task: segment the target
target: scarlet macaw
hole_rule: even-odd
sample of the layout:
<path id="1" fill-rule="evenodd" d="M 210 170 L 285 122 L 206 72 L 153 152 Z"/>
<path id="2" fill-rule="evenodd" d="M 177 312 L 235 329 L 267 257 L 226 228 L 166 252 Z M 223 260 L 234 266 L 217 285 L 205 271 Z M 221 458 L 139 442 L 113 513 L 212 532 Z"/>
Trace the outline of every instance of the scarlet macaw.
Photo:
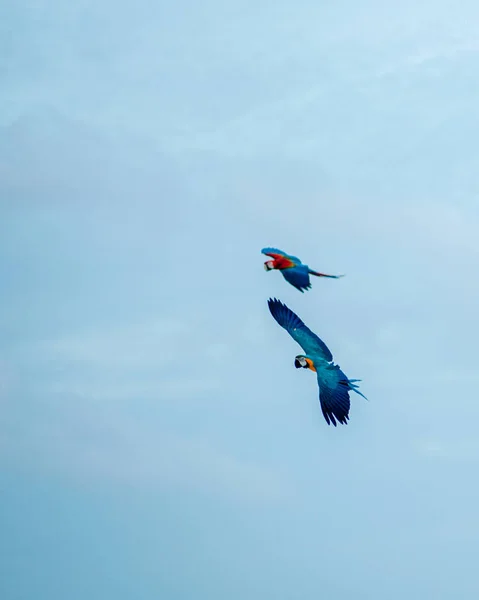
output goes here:
<path id="1" fill-rule="evenodd" d="M 316 372 L 319 389 L 319 398 L 323 415 L 328 425 L 332 424 L 336 427 L 336 421 L 343 424 L 348 424 L 350 405 L 349 391 L 353 391 L 367 399 L 358 388 L 357 382 L 362 380 L 356 379 L 348 379 L 338 365 L 334 364 L 332 354 L 324 342 L 306 326 L 298 316 L 279 300 L 269 298 L 268 303 L 270 312 L 279 325 L 285 329 L 302 348 L 306 354 L 296 356 L 294 362 L 295 368 L 305 368 Z"/>
<path id="2" fill-rule="evenodd" d="M 306 265 L 302 263 L 300 259 L 294 256 L 287 254 L 276 248 L 263 248 L 261 252 L 266 255 L 271 257 L 275 260 L 269 260 L 264 263 L 264 267 L 266 271 L 276 269 L 280 270 L 285 279 L 293 286 L 297 289 L 302 292 L 311 288 L 310 275 L 314 275 L 319 277 L 338 278 L 343 277 L 343 275 L 330 275 L 312 270 Z"/>

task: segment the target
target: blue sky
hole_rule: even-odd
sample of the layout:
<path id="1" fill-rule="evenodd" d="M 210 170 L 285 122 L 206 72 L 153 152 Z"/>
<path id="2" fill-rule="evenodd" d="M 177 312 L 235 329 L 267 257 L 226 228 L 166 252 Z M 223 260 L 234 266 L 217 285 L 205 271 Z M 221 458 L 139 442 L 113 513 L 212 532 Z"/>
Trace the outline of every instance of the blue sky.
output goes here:
<path id="1" fill-rule="evenodd" d="M 475 573 L 479 533 L 477 358 L 479 231 L 478 9 L 474 2 L 311 2 L 93 3 L 48 1 L 1 5 L 0 184 L 0 276 L 3 282 L 0 353 L 0 585 L 2 600 L 271 599 L 395 600 L 477 598 L 479 587 Z M 360 378 L 369 403 L 354 395 L 348 427 L 328 428 L 321 415 L 314 375 L 293 368 L 297 346 L 271 318 L 265 302 L 270 295 L 281 298 L 323 338 L 348 376 Z M 348 274 L 339 281 L 316 280 L 310 293 L 300 295 L 276 273 L 264 273 L 260 248 L 273 245 L 300 256 L 315 269 Z"/>

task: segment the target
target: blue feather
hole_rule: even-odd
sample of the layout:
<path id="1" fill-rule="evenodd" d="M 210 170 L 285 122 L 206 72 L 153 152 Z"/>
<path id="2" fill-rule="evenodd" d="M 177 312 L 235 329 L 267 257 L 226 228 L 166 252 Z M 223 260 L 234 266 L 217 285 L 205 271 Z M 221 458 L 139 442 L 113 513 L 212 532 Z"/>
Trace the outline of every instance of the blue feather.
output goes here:
<path id="1" fill-rule="evenodd" d="M 276 248 L 267 247 L 262 249 L 261 252 L 266 255 L 277 254 L 278 254 L 286 258 L 293 260 L 298 265 L 302 264 L 301 260 L 297 257 L 290 255 L 283 251 Z"/>
<path id="2" fill-rule="evenodd" d="M 334 364 L 332 354 L 323 341 L 307 327 L 298 316 L 279 300 L 269 298 L 268 303 L 270 312 L 279 325 L 284 328 L 303 349 L 307 356 L 313 363 L 316 370 L 319 389 L 319 396 L 322 413 L 328 425 L 346 424 L 349 419 L 350 401 L 349 392 L 353 391 L 367 399 L 359 390 L 357 385 L 358 379 L 348 379 L 338 365 Z"/>
<path id="3" fill-rule="evenodd" d="M 337 279 L 344 275 L 330 275 L 312 270 L 306 265 L 296 256 L 290 255 L 279 249 L 271 247 L 267 247 L 260 250 L 263 254 L 274 257 L 278 255 L 293 262 L 293 266 L 280 266 L 274 267 L 279 269 L 286 281 L 301 292 L 311 289 L 310 274 L 320 277 L 332 278 Z"/>
<path id="4" fill-rule="evenodd" d="M 338 365 L 331 364 L 327 366 L 314 362 L 317 369 L 317 378 L 320 391 L 319 396 L 321 408 L 327 423 L 336 426 L 336 419 L 339 423 L 346 424 L 349 418 L 350 402 L 349 392 L 354 391 L 365 397 L 357 388 L 352 379 L 350 381 Z"/>
<path id="5" fill-rule="evenodd" d="M 324 342 L 306 326 L 298 316 L 279 300 L 269 298 L 268 303 L 269 309 L 272 315 L 281 327 L 285 329 L 302 348 L 306 354 L 319 356 L 322 360 L 329 362 L 333 359 L 331 352 Z"/>
<path id="6" fill-rule="evenodd" d="M 317 370 L 318 385 L 320 390 L 319 396 L 322 413 L 329 426 L 331 423 L 336 427 L 336 420 L 342 424 L 347 424 L 349 417 L 350 404 L 349 389 L 343 380 L 338 379 L 334 387 L 330 387 L 324 380 L 324 374 L 321 370 Z M 338 369 L 338 375 L 342 372 Z"/>
<path id="7" fill-rule="evenodd" d="M 281 272 L 286 281 L 287 281 L 293 286 L 297 289 L 302 292 L 311 288 L 311 286 L 309 274 L 308 267 L 304 265 L 300 265 L 298 266 L 280 270 Z"/>

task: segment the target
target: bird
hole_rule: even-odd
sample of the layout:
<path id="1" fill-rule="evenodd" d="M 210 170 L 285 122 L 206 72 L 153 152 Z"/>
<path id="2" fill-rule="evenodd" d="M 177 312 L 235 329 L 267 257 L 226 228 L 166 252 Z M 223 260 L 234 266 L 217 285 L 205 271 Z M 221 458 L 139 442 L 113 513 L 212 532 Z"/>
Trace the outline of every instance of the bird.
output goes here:
<path id="1" fill-rule="evenodd" d="M 269 260 L 264 263 L 265 270 L 268 271 L 275 269 L 280 270 L 285 280 L 298 290 L 303 293 L 311 288 L 310 275 L 338 279 L 345 275 L 331 275 L 312 270 L 307 265 L 303 264 L 299 258 L 288 254 L 278 249 L 268 247 L 261 250 L 262 253 L 273 258 L 273 260 Z"/>
<path id="2" fill-rule="evenodd" d="M 361 379 L 349 379 L 343 372 L 338 365 L 334 363 L 332 353 L 323 341 L 305 325 L 303 321 L 289 308 L 279 300 L 271 297 L 268 301 L 269 309 L 273 317 L 280 326 L 284 328 L 301 347 L 305 354 L 299 354 L 294 358 L 294 367 L 309 369 L 316 372 L 319 389 L 319 397 L 322 413 L 328 425 L 347 424 L 349 419 L 350 403 L 349 392 L 353 391 L 360 395 L 367 400 L 366 396 L 359 390 L 357 383 Z"/>

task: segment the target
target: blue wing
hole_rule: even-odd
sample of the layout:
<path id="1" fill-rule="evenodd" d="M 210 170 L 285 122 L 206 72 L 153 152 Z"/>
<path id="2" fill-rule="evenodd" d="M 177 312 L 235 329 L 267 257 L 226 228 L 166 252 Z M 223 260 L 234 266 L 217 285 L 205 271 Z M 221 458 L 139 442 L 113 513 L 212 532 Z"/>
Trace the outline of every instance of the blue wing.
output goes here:
<path id="1" fill-rule="evenodd" d="M 292 255 L 290 255 L 283 251 L 276 248 L 267 247 L 262 249 L 261 252 L 266 255 L 276 258 L 279 256 L 287 258 L 292 260 L 297 264 L 302 264 L 300 259 L 299 258 Z"/>
<path id="2" fill-rule="evenodd" d="M 322 413 L 329 426 L 332 423 L 336 427 L 336 421 L 342 424 L 347 424 L 349 417 L 350 404 L 348 379 L 337 365 L 328 365 L 326 375 L 324 367 L 317 370 L 317 375 L 319 390 L 319 396 Z"/>
<path id="3" fill-rule="evenodd" d="M 328 362 L 333 360 L 332 354 L 324 342 L 306 326 L 298 316 L 279 300 L 270 298 L 268 301 L 268 306 L 272 315 L 279 325 L 285 329 L 291 336 L 302 348 L 306 354 L 317 356 Z"/>
<path id="4" fill-rule="evenodd" d="M 310 279 L 308 271 L 308 267 L 301 265 L 302 266 L 287 268 L 289 269 L 282 269 L 281 272 L 283 276 L 290 284 L 303 293 L 306 290 L 310 289 L 311 287 Z"/>
<path id="5" fill-rule="evenodd" d="M 324 363 L 320 365 L 315 364 L 317 367 L 317 376 L 321 409 L 324 417 L 329 426 L 331 423 L 336 427 L 336 421 L 342 424 L 346 424 L 349 419 L 350 401 L 349 392 L 353 391 L 366 398 L 358 389 L 354 379 L 349 380 L 338 365 Z"/>

